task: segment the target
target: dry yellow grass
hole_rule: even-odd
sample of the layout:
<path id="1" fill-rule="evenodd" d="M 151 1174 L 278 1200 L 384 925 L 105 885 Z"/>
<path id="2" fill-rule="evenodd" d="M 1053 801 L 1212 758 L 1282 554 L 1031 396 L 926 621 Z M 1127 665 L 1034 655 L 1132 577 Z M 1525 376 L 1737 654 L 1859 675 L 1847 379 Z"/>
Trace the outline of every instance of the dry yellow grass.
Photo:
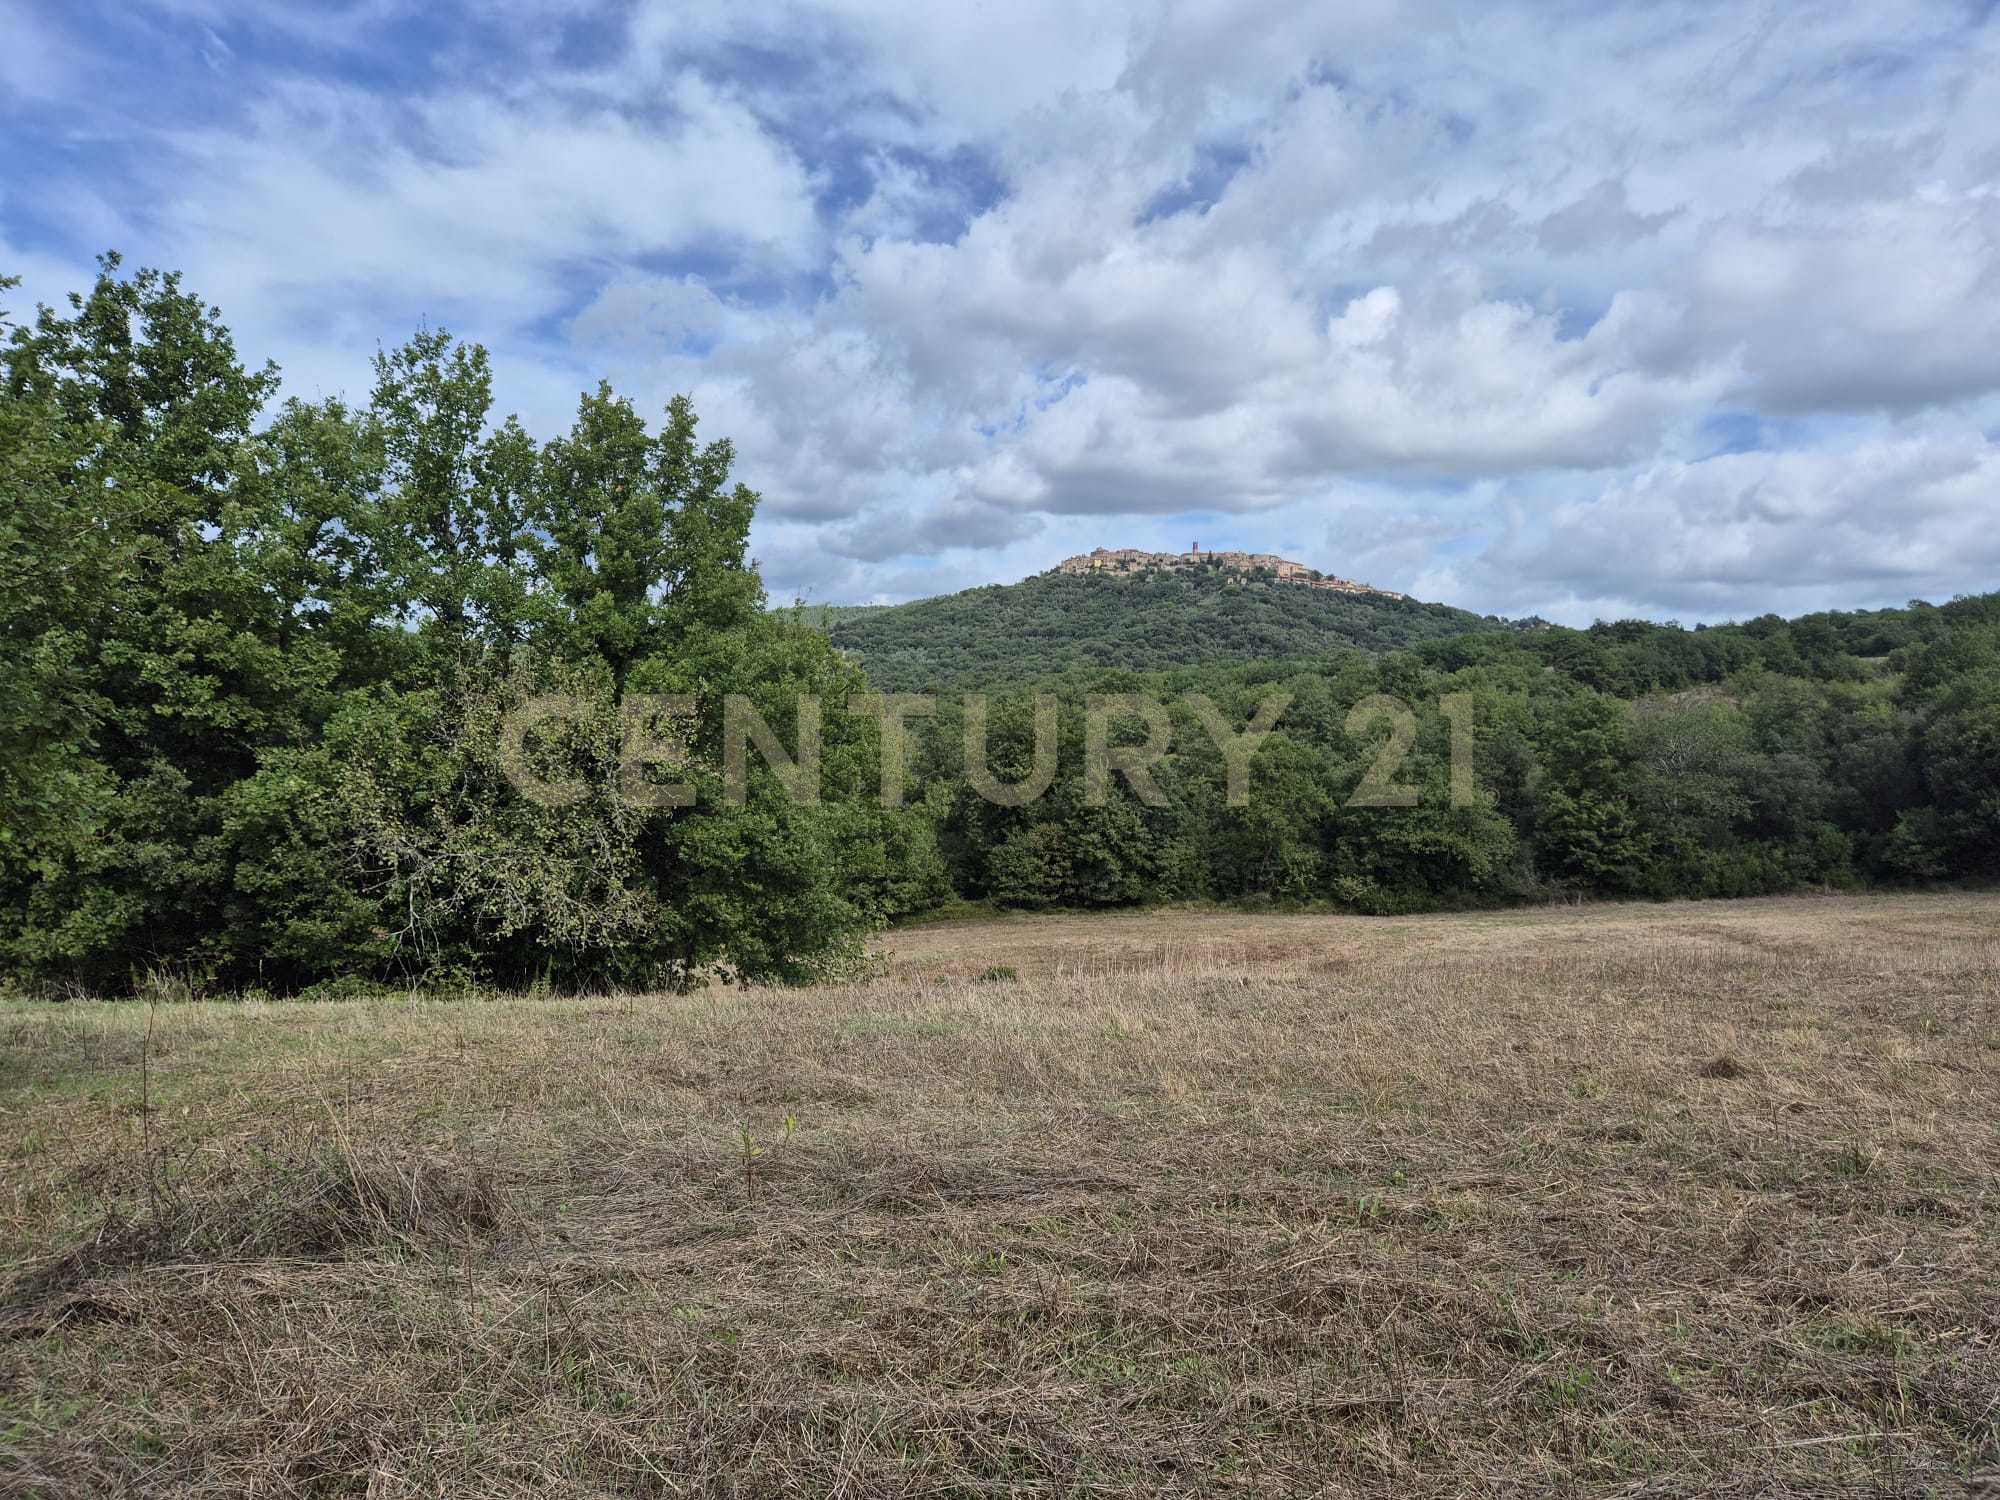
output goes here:
<path id="1" fill-rule="evenodd" d="M 2000 1423 L 2000 898 L 1824 898 L 1398 919 L 1160 913 L 948 924 L 891 935 L 886 975 L 853 987 L 571 1001 L 401 999 L 314 1004 L 12 1005 L 0 1009 L 0 1251 L 10 1263 L 0 1326 L 0 1493 L 270 1495 L 1714 1494 L 1957 1493 Z"/>

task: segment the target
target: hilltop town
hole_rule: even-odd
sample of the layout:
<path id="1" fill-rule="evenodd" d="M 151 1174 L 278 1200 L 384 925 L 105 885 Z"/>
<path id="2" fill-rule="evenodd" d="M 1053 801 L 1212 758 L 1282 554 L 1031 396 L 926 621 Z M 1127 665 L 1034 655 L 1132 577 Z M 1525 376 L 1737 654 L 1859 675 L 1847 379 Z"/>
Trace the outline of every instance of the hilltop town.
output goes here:
<path id="1" fill-rule="evenodd" d="M 1254 576 L 1262 575 L 1273 581 L 1329 591 L 1399 600 L 1408 596 L 1324 573 L 1273 554 L 1233 551 L 1203 552 L 1196 542 L 1183 554 L 1159 553 L 1130 548 L 1110 549 L 1099 547 L 1088 553 L 1067 558 L 1050 571 L 1058 573 L 1131 575 L 1159 571 L 1181 571 L 1201 567 Z"/>

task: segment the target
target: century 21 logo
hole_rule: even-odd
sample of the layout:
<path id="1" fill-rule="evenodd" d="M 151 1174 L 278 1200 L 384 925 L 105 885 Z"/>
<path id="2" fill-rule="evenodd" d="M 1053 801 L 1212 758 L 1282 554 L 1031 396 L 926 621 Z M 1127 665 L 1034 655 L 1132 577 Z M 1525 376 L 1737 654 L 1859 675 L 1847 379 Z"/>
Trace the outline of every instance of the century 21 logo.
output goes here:
<path id="1" fill-rule="evenodd" d="M 1142 803 L 1159 808 L 1170 803 L 1151 769 L 1171 751 L 1174 721 L 1166 704 L 1142 694 L 1121 693 L 1086 697 L 1083 768 L 1085 802 L 1096 807 L 1108 802 L 1113 774 L 1122 776 Z M 720 768 L 723 802 L 740 807 L 748 801 L 748 754 L 753 747 L 788 795 L 801 804 L 816 805 L 820 797 L 823 707 L 817 694 L 797 697 L 794 750 L 788 751 L 754 703 L 739 693 L 723 697 Z M 693 785 L 656 779 L 653 770 L 684 771 L 697 763 L 686 728 L 700 713 L 693 694 L 629 695 L 620 701 L 619 795 L 633 807 L 691 807 L 697 800 Z M 1033 752 L 1028 772 L 1020 781 L 1000 782 L 990 770 L 988 752 L 989 697 L 968 693 L 962 698 L 965 780 L 986 801 L 1006 808 L 1028 805 L 1050 791 L 1058 772 L 1058 699 L 1049 693 L 1034 696 Z M 536 731 L 558 723 L 590 724 L 604 711 L 600 703 L 566 693 L 533 696 L 503 717 L 500 741 L 501 763 L 510 782 L 525 796 L 548 807 L 568 807 L 590 795 L 583 780 L 550 780 L 531 765 L 527 742 Z M 1385 722 L 1389 731 L 1345 805 L 1354 808 L 1407 808 L 1419 805 L 1420 789 L 1396 779 L 1418 736 L 1418 718 L 1402 700 L 1379 693 L 1355 703 L 1343 726 L 1349 741 L 1364 742 Z M 1252 759 L 1293 699 L 1289 692 L 1267 694 L 1243 728 L 1234 728 L 1207 695 L 1186 695 L 1178 704 L 1200 724 L 1224 762 L 1227 806 L 1248 806 Z M 906 796 L 908 720 L 936 714 L 938 699 L 928 695 L 870 693 L 849 696 L 844 711 L 876 721 L 880 732 L 880 802 L 887 808 L 901 807 Z M 1449 799 L 1454 808 L 1478 801 L 1473 769 L 1473 700 L 1470 694 L 1452 694 L 1438 701 L 1449 728 Z M 1113 743 L 1112 725 L 1131 720 L 1144 728 L 1144 740 Z"/>

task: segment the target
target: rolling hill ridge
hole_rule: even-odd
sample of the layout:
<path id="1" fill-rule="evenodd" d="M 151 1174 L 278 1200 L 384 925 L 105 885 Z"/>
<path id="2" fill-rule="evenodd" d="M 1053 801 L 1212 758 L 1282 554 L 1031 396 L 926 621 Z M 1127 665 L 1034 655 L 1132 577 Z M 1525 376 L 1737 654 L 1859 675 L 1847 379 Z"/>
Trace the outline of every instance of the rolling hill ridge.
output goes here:
<path id="1" fill-rule="evenodd" d="M 1270 660 L 1305 661 L 1344 651 L 1384 652 L 1450 636 L 1525 626 L 1320 575 L 1284 577 L 1258 554 L 1252 567 L 1225 563 L 1222 554 L 1200 554 L 1200 566 L 1185 562 L 1191 555 L 1126 552 L 1088 554 L 1011 585 L 992 585 L 894 606 L 828 607 L 809 612 L 842 651 L 859 661 L 875 685 L 894 692 L 1015 682 L 1086 668 L 1157 669 L 1203 663 Z M 1132 559 L 1168 558 L 1168 566 L 1147 566 Z"/>

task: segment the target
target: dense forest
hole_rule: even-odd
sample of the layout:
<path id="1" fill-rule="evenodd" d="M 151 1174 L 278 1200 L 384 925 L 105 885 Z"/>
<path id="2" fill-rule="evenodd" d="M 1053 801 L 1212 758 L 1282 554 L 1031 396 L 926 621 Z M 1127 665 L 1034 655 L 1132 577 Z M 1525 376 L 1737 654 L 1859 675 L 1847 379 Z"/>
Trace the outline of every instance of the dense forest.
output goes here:
<path id="1" fill-rule="evenodd" d="M 440 984 L 682 986 L 715 976 L 804 981 L 852 966 L 871 927 L 959 898 L 1010 906 L 1106 906 L 1167 899 L 1279 902 L 1385 912 L 1585 894 L 1671 898 L 2000 875 L 2000 596 L 1699 629 L 1626 621 L 1586 629 L 1520 628 L 1441 607 L 1210 579 L 1046 578 L 885 611 L 771 610 L 746 549 L 757 496 L 732 480 L 729 444 L 697 441 L 694 411 L 676 399 L 656 429 L 606 387 L 584 396 L 568 433 L 542 440 L 494 414 L 485 352 L 429 332 L 379 356 L 368 403 L 274 401 L 276 370 L 243 365 L 219 316 L 166 274 L 128 274 L 110 257 L 91 291 L 8 323 L 0 408 L 0 967 L 17 984 L 115 993 L 162 973 L 198 988 L 291 992 L 355 978 Z M 1144 799 L 1124 777 L 1099 796 L 1083 763 L 1092 694 L 1144 694 L 1170 706 L 1171 740 Z M 882 799 L 883 731 L 855 694 L 951 688 L 911 724 L 906 798 Z M 575 706 L 518 747 L 572 794 L 560 808 L 521 793 L 505 750 L 517 711 L 553 695 Z M 693 705 L 675 726 L 677 802 L 627 754 L 663 694 Z M 765 756 L 806 758 L 800 696 L 822 700 L 818 799 L 796 799 Z M 1283 707 L 1236 796 L 1217 734 L 1241 729 L 1263 705 Z M 729 797 L 729 702 L 749 703 L 771 729 Z M 967 774 L 971 750 L 1001 783 L 1032 782 L 1041 740 L 1055 759 L 1044 795 L 990 797 Z"/>
<path id="2" fill-rule="evenodd" d="M 721 797 L 720 700 L 739 694 L 781 726 L 801 691 L 841 701 L 864 685 L 819 632 L 769 609 L 744 549 L 757 496 L 730 481 L 730 445 L 697 442 L 694 412 L 676 400 L 657 432 L 606 388 L 583 396 L 570 432 L 539 443 L 513 421 L 494 422 L 486 353 L 430 332 L 378 357 L 369 403 L 271 401 L 277 372 L 243 366 L 218 315 L 165 274 L 129 275 L 111 258 L 91 292 L 12 324 L 0 377 L 0 848 L 0 963 L 19 981 L 118 991 L 153 973 L 198 986 L 288 991 L 354 976 L 548 986 L 687 984 L 713 972 L 796 981 L 839 969 L 869 928 L 937 896 L 931 824 L 876 802 L 877 731 L 866 717 L 828 715 L 818 804 L 797 803 L 753 757 L 741 806 Z M 686 756 L 699 807 L 660 807 L 629 795 L 619 755 L 631 729 L 620 704 L 658 693 L 697 696 Z M 536 744 L 584 794 L 558 809 L 518 794 L 501 754 L 508 711 L 552 692 L 588 705 Z"/>
<path id="3" fill-rule="evenodd" d="M 1109 905 L 1168 898 L 1335 903 L 1370 913 L 1537 899 L 1568 893 L 1642 897 L 1731 896 L 1818 887 L 2000 876 L 2000 594 L 1951 603 L 1691 630 L 1642 622 L 1464 635 L 1378 656 L 1352 651 L 1309 664 L 1251 663 L 1160 671 L 1072 673 L 998 696 L 986 709 L 992 773 L 1003 781 L 1024 776 L 1032 761 L 1034 690 L 1055 698 L 1059 770 L 1049 795 L 1023 808 L 998 807 L 964 782 L 960 703 L 941 696 L 936 717 L 914 720 L 953 889 L 1008 905 Z M 1138 692 L 1175 706 L 1171 750 L 1154 769 L 1164 805 L 1122 795 L 1091 806 L 1084 777 L 1082 703 L 1089 692 Z M 1236 730 L 1275 692 L 1289 697 L 1275 731 L 1256 749 L 1247 805 L 1229 806 L 1225 764 L 1193 701 L 1204 696 Z M 1363 782 L 1378 761 L 1397 798 L 1372 797 Z M 1471 785 L 1452 787 L 1455 741 Z"/>
<path id="4" fill-rule="evenodd" d="M 1310 662 L 1342 647 L 1386 651 L 1485 629 L 1530 628 L 1434 603 L 1316 590 L 1204 569 L 1123 577 L 1046 573 L 1009 585 L 996 585 L 885 608 L 808 610 L 809 617 L 825 622 L 835 644 L 861 665 L 871 682 L 890 692 L 994 686 L 1077 669 L 1108 667 L 1150 670 L 1205 663 L 1263 660 Z"/>

